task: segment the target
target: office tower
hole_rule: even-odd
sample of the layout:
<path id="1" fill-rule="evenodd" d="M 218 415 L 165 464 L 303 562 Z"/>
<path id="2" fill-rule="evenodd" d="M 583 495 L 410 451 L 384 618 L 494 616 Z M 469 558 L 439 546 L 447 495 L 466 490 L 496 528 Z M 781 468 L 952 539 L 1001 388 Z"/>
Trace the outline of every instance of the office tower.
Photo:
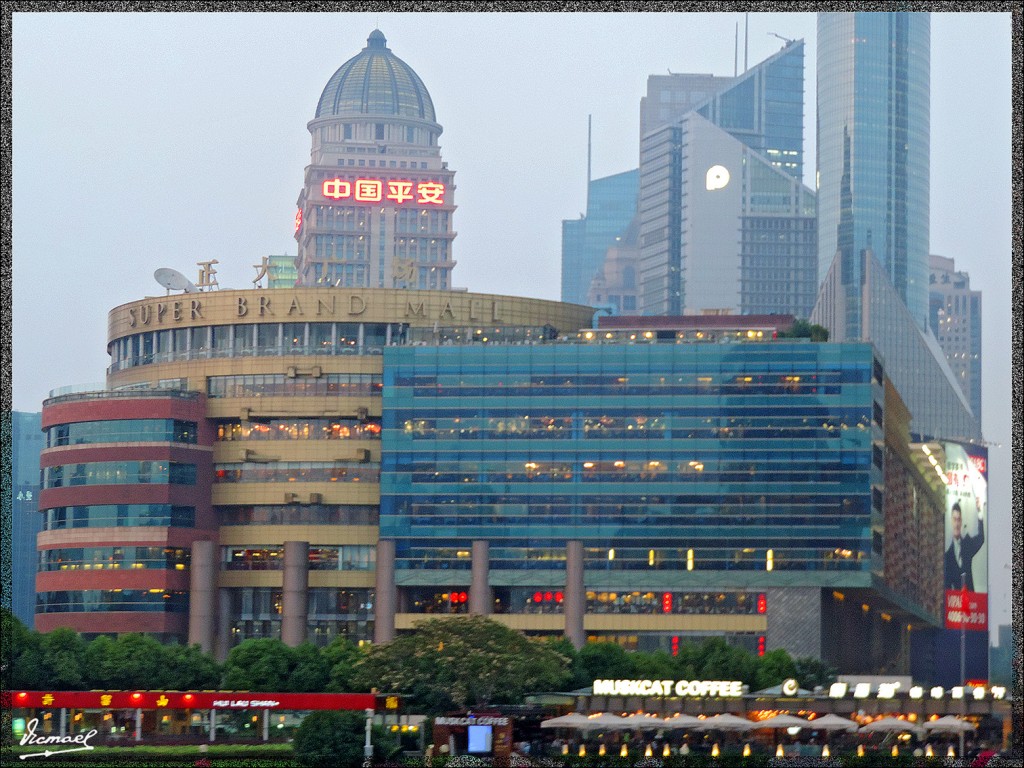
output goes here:
<path id="1" fill-rule="evenodd" d="M 928 298 L 930 14 L 926 13 L 888 12 L 818 13 L 817 69 L 818 273 L 824 277 L 837 257 L 841 260 L 843 284 L 849 295 L 842 338 L 862 338 L 859 287 L 864 283 L 865 253 L 870 250 L 881 263 L 897 293 L 920 328 L 927 327 Z"/>
<path id="2" fill-rule="evenodd" d="M 932 254 L 930 258 L 929 299 L 929 324 L 976 418 L 980 423 L 982 412 L 982 297 L 980 291 L 971 290 L 968 272 L 956 271 L 953 259 Z"/>
<path id="3" fill-rule="evenodd" d="M 14 411 L 4 415 L 11 420 L 11 504 L 5 506 L 5 511 L 10 510 L 10 538 L 4 537 L 5 564 L 9 564 L 11 571 L 10 591 L 5 590 L 4 607 L 9 608 L 29 629 L 34 627 L 36 555 L 36 536 L 41 527 L 37 506 L 39 486 L 39 460 L 44 441 L 40 426 L 41 414 Z"/>
<path id="4" fill-rule="evenodd" d="M 610 315 L 620 315 L 631 316 L 639 314 L 639 285 L 637 275 L 639 259 L 639 219 L 635 215 L 628 227 L 607 250 L 602 264 L 598 272 L 591 281 L 586 303 Z"/>
<path id="5" fill-rule="evenodd" d="M 587 213 L 574 220 L 562 220 L 562 274 L 561 301 L 586 305 L 592 281 L 601 269 L 608 249 L 618 244 L 636 213 L 638 185 L 638 170 L 632 170 L 588 182 Z"/>
<path id="6" fill-rule="evenodd" d="M 282 254 L 267 256 L 267 284 L 269 288 L 281 288 L 294 287 L 298 278 L 298 274 L 295 264 L 295 256 Z"/>
<path id="7" fill-rule="evenodd" d="M 773 312 L 807 317 L 813 305 L 817 283 L 814 193 L 802 184 L 803 42 L 791 40 L 776 54 L 737 78 L 710 78 L 706 76 L 675 76 L 648 79 L 656 88 L 647 96 L 641 111 L 646 121 L 655 121 L 654 102 L 673 102 L 673 84 L 682 97 L 675 101 L 692 104 L 705 87 L 717 86 L 722 89 L 705 95 L 704 102 L 667 124 L 655 127 L 642 137 L 640 168 L 640 273 L 641 311 L 648 315 L 676 315 L 708 312 L 746 314 Z"/>
<path id="8" fill-rule="evenodd" d="M 927 13 L 857 13 L 822 13 L 818 15 L 818 251 L 822 282 L 811 320 L 828 328 L 832 341 L 869 340 L 880 350 L 892 379 L 910 409 L 914 434 L 963 440 L 981 439 L 980 427 L 928 323 L 929 131 L 929 18 Z"/>
<path id="9" fill-rule="evenodd" d="M 295 234 L 298 245 L 297 265 L 299 285 L 313 286 L 451 289 L 454 199 L 454 174 L 442 159 L 438 139 L 443 129 L 436 121 L 433 104 L 427 89 L 412 68 L 391 52 L 381 31 L 373 30 L 364 49 L 342 65 L 327 82 L 308 128 L 312 136 L 311 159 L 298 200 Z"/>

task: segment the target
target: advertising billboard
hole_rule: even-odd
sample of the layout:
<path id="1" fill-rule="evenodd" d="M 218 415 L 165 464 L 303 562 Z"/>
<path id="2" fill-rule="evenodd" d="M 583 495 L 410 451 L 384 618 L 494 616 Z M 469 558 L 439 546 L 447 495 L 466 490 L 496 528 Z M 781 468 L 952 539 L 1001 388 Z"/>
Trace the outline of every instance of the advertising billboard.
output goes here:
<path id="1" fill-rule="evenodd" d="M 944 443 L 945 457 L 946 495 L 944 560 L 945 628 L 958 630 L 987 632 L 988 548 L 985 533 L 987 505 L 987 451 L 984 447 L 954 443 Z"/>

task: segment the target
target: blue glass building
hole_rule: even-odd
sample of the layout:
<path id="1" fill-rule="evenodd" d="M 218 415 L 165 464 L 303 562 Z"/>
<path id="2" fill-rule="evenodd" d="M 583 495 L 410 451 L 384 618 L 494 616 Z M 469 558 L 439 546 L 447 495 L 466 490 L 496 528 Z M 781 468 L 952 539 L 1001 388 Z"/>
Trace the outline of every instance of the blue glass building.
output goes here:
<path id="1" fill-rule="evenodd" d="M 492 612 L 521 630 L 573 636 L 573 600 L 582 636 L 668 650 L 682 636 L 718 634 L 746 647 L 788 647 L 799 655 L 821 655 L 826 624 L 844 625 L 830 595 L 847 591 L 873 594 L 884 574 L 883 475 L 886 389 L 882 367 L 869 344 L 751 343 L 690 343 L 682 331 L 665 344 L 599 330 L 581 332 L 579 344 L 387 348 L 384 353 L 380 535 L 377 595 L 391 587 L 379 577 L 391 558 L 399 630 L 426 613 Z M 771 619 L 773 606 L 786 605 L 786 622 Z"/>
<path id="2" fill-rule="evenodd" d="M 819 273 L 824 278 L 836 257 L 841 260 L 843 282 L 849 294 L 843 338 L 868 338 L 861 333 L 860 292 L 864 280 L 866 252 L 872 251 L 885 268 L 892 283 L 917 325 L 927 327 L 929 271 L 929 153 L 930 21 L 928 13 L 884 12 L 818 13 L 817 38 L 817 137 Z"/>
<path id="3" fill-rule="evenodd" d="M 588 185 L 587 208 L 586 214 L 575 220 L 562 220 L 562 258 L 561 301 L 586 305 L 592 281 L 602 267 L 606 253 L 624 234 L 636 213 L 639 171 L 636 169 L 590 181 Z"/>
<path id="4" fill-rule="evenodd" d="M 4 531 L 3 542 L 5 566 L 10 563 L 11 588 L 9 594 L 5 594 L 4 607 L 9 608 L 29 629 L 34 627 L 36 555 L 36 536 L 41 529 L 41 520 L 37 510 L 39 490 L 39 459 L 43 446 L 43 435 L 41 431 L 41 414 L 15 411 L 4 417 L 6 421 L 9 417 L 11 428 L 11 474 L 10 499 L 4 498 Z"/>

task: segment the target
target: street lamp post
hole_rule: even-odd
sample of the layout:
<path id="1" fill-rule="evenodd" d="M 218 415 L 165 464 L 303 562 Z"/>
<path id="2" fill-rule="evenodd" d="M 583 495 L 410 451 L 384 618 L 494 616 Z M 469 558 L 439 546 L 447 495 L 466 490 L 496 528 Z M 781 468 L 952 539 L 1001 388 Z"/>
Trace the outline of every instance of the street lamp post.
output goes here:
<path id="1" fill-rule="evenodd" d="M 373 753 L 373 747 L 371 741 L 371 734 L 372 722 L 374 714 L 374 710 L 368 707 L 365 711 L 366 718 L 365 727 L 364 758 L 368 760 L 372 759 Z"/>

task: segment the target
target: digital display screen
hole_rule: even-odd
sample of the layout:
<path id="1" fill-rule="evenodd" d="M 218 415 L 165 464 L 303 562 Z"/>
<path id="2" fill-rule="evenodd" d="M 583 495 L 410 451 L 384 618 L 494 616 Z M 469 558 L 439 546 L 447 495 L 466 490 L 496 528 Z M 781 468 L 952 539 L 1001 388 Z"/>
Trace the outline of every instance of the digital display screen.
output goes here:
<path id="1" fill-rule="evenodd" d="M 490 753 L 492 750 L 493 727 L 489 725 L 470 725 L 468 728 L 468 753 Z"/>

